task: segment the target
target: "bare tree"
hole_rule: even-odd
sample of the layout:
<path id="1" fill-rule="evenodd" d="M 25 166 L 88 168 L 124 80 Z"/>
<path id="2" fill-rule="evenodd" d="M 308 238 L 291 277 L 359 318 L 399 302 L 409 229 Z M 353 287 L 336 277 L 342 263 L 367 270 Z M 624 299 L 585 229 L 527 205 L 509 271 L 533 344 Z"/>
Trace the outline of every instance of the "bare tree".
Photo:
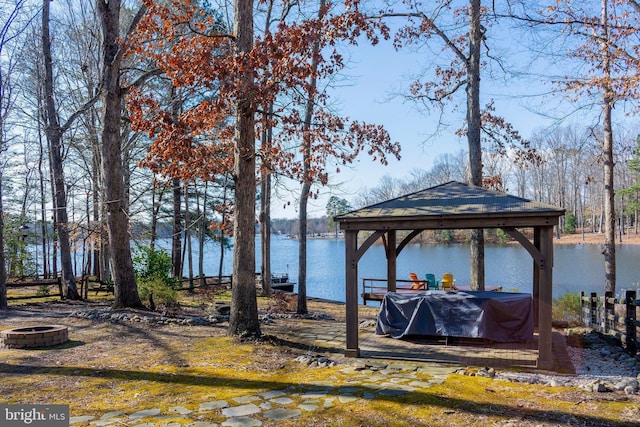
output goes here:
<path id="1" fill-rule="evenodd" d="M 50 0 L 43 0 L 42 15 L 42 43 L 44 70 L 45 126 L 45 131 L 49 145 L 50 159 L 54 181 L 54 207 L 56 211 L 56 227 L 60 252 L 64 296 L 69 299 L 81 299 L 76 286 L 72 263 L 69 230 L 69 221 L 67 207 L 66 183 L 64 176 L 62 138 L 65 132 L 84 110 L 73 113 L 63 125 L 58 120 L 59 114 L 55 104 L 54 91 L 53 65 L 49 25 L 50 19 Z M 99 99 L 95 97 L 85 106 L 86 110 Z"/>
<path id="2" fill-rule="evenodd" d="M 6 149 L 6 125 L 7 119 L 13 108 L 14 97 L 11 79 L 12 72 L 16 62 L 13 52 L 18 50 L 17 39 L 26 28 L 29 22 L 35 15 L 29 16 L 24 21 L 20 20 L 21 16 L 28 13 L 26 0 L 15 0 L 12 7 L 0 9 L 0 116 L 0 153 Z M 3 211 L 3 181 L 4 167 L 0 165 L 0 309 L 7 308 L 5 258 L 4 251 L 4 230 Z"/>
<path id="3" fill-rule="evenodd" d="M 249 90 L 239 96 L 235 103 L 234 165 L 235 199 L 233 279 L 231 311 L 229 323 L 229 333 L 236 335 L 250 335 L 257 336 L 261 335 L 257 306 L 255 279 L 255 200 L 256 192 L 255 129 L 254 120 L 255 108 Z M 253 50 L 253 2 L 241 0 L 234 0 L 234 28 L 236 53 L 240 59 Z M 253 70 L 247 62 L 242 68 L 240 79 L 244 87 L 248 89 L 254 84 Z"/>
<path id="4" fill-rule="evenodd" d="M 616 216 L 615 211 L 614 169 L 613 146 L 612 112 L 615 102 L 615 93 L 611 82 L 612 72 L 612 56 L 608 26 L 609 22 L 608 0 L 601 0 L 601 28 L 599 40 L 602 58 L 602 69 L 603 77 L 602 81 L 603 105 L 602 114 L 604 137 L 602 143 L 602 150 L 604 158 L 604 179 L 605 197 L 604 201 L 605 221 L 605 241 L 603 249 L 605 264 L 605 291 L 615 293 L 616 283 L 615 229 Z"/>
<path id="5" fill-rule="evenodd" d="M 126 193 L 124 186 L 124 177 L 120 134 L 124 92 L 120 82 L 121 63 L 125 51 L 120 41 L 120 0 L 96 0 L 102 26 L 102 66 L 100 82 L 101 86 L 100 90 L 102 109 L 102 127 L 101 131 L 102 159 L 101 167 L 105 197 L 108 236 L 114 280 L 114 307 L 141 307 L 133 266 L 130 243 Z M 138 11 L 126 34 L 129 35 L 146 12 L 146 6 L 142 6 Z"/>
<path id="6" fill-rule="evenodd" d="M 302 314 L 307 314 L 307 309 L 306 274 L 307 270 L 307 211 L 312 182 L 309 171 L 311 167 L 312 145 L 311 122 L 313 117 L 317 87 L 317 73 L 319 62 L 318 56 L 320 48 L 320 43 L 316 40 L 313 45 L 312 51 L 310 68 L 312 72 L 308 88 L 308 97 L 304 111 L 303 136 L 303 146 L 302 150 L 303 162 L 303 179 L 299 205 L 299 219 L 300 223 L 298 259 L 299 268 L 298 275 L 298 286 L 297 313 Z M 318 19 L 322 21 L 325 11 L 325 0 L 320 0 L 318 11 Z"/>

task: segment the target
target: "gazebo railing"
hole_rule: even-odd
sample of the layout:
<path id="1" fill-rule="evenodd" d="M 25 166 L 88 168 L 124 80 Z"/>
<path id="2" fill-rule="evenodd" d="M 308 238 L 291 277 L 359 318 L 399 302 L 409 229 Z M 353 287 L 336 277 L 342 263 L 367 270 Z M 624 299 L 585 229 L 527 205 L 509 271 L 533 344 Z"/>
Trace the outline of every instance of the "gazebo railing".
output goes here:
<path id="1" fill-rule="evenodd" d="M 363 304 L 366 305 L 368 301 L 382 301 L 385 295 L 388 291 L 388 279 L 372 278 L 362 278 L 362 289 L 361 296 L 363 300 Z M 396 282 L 396 289 L 407 291 L 412 290 L 411 286 L 414 282 L 413 280 L 397 279 Z M 422 292 L 426 289 L 420 289 L 415 292 Z"/>

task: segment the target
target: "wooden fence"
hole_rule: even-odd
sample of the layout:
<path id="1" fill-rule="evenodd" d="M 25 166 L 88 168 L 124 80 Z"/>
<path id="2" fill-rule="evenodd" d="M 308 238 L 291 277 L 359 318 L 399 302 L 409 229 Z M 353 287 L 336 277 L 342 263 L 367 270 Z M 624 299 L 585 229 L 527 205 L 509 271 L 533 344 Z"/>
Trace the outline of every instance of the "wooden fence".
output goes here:
<path id="1" fill-rule="evenodd" d="M 33 290 L 33 293 L 26 294 L 22 294 L 15 296 L 9 296 L 7 300 L 22 299 L 27 299 L 40 298 L 48 296 L 57 296 L 62 297 L 61 281 L 60 277 L 46 278 L 32 277 L 34 278 L 25 278 L 17 280 L 11 280 L 6 282 L 7 291 L 12 288 L 19 289 L 26 289 Z M 50 292 L 52 287 L 55 289 L 54 292 Z"/>
<path id="2" fill-rule="evenodd" d="M 622 299 L 615 299 L 612 292 L 605 292 L 604 296 L 598 297 L 596 293 L 589 293 L 581 292 L 581 325 L 590 327 L 602 334 L 614 337 L 619 340 L 624 348 L 634 356 L 640 347 L 640 322 L 638 319 L 637 311 L 640 306 L 640 299 L 637 299 L 636 291 L 625 291 Z"/>

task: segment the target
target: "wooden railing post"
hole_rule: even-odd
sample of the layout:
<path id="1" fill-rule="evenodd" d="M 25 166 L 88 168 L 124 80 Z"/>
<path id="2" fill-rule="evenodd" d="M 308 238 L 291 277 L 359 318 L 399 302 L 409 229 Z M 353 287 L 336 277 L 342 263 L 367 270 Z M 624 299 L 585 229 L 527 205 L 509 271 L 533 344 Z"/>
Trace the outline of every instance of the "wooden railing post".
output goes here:
<path id="1" fill-rule="evenodd" d="M 636 311 L 636 307 L 634 303 L 636 298 L 636 291 L 627 290 L 625 297 L 625 305 L 626 311 L 625 315 L 626 337 L 626 351 L 635 356 L 637 349 L 637 342 Z"/>
<path id="2" fill-rule="evenodd" d="M 366 289 L 365 282 L 366 279 L 364 278 L 362 278 L 362 291 L 363 305 L 367 305 Z"/>
<path id="3" fill-rule="evenodd" d="M 604 298 L 604 328 L 603 333 L 608 334 L 611 329 L 615 329 L 615 325 L 611 324 L 610 317 L 615 315 L 615 305 L 612 300 L 614 294 L 610 291 L 606 291 Z"/>

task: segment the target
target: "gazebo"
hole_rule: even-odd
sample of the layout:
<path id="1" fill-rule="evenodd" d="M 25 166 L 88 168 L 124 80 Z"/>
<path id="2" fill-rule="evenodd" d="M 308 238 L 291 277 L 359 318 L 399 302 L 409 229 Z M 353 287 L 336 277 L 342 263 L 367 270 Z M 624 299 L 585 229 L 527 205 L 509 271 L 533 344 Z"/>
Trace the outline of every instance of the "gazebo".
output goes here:
<path id="1" fill-rule="evenodd" d="M 447 183 L 339 215 L 334 218 L 345 234 L 346 288 L 346 343 L 345 356 L 350 357 L 360 357 L 358 329 L 359 325 L 358 304 L 358 262 L 373 243 L 382 237 L 387 259 L 387 289 L 391 292 L 396 291 L 396 260 L 401 251 L 412 239 L 425 230 L 452 229 L 482 229 L 501 228 L 516 240 L 529 252 L 534 261 L 533 278 L 534 323 L 538 331 L 538 369 L 549 369 L 553 368 L 552 347 L 552 279 L 553 257 L 553 229 L 559 222 L 559 217 L 565 213 L 564 209 L 514 196 L 458 182 L 452 181 Z M 521 231 L 522 227 L 533 229 L 533 243 Z M 401 241 L 397 241 L 398 231 L 409 232 Z M 357 237 L 360 231 L 368 233 L 361 243 Z"/>

